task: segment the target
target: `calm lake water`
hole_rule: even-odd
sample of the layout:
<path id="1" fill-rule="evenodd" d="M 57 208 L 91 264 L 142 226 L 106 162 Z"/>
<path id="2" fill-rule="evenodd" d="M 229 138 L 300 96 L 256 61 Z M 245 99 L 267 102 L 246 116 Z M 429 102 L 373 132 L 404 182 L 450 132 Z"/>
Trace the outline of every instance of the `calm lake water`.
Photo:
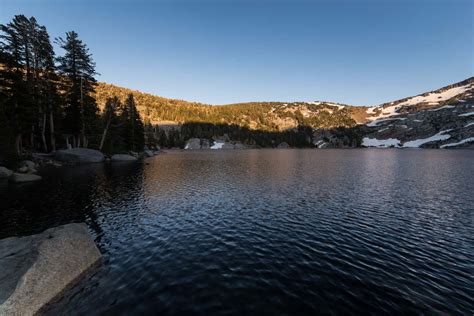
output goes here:
<path id="1" fill-rule="evenodd" d="M 206 152 L 168 152 L 147 160 L 146 164 L 94 165 L 45 170 L 43 182 L 18 186 L 0 185 L 0 238 L 33 233 L 64 223 L 86 221 L 104 257 L 103 265 L 85 278 L 49 310 L 47 314 L 88 315 L 173 314 L 230 315 L 267 314 L 307 315 L 327 313 L 346 314 L 360 313 L 387 314 L 412 313 L 473 315 L 474 305 L 474 151 L 462 150 L 257 150 Z"/>

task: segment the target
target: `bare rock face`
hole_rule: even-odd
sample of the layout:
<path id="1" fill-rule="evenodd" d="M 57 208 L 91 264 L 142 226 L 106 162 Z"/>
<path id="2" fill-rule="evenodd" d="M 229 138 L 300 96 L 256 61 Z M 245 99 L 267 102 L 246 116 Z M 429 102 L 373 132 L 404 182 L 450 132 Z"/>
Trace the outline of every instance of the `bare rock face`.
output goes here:
<path id="1" fill-rule="evenodd" d="M 13 237 L 0 240 L 0 315 L 36 315 L 44 306 L 58 298 L 69 287 L 79 280 L 82 275 L 100 262 L 101 255 L 89 233 L 85 224 L 69 224 L 49 229 L 40 234 L 23 237 Z"/>
<path id="2" fill-rule="evenodd" d="M 100 151 L 86 148 L 71 148 L 73 149 L 61 150 L 57 150 L 55 153 L 54 158 L 60 161 L 72 163 L 99 163 L 104 161 L 105 159 L 104 155 Z"/>
<path id="3" fill-rule="evenodd" d="M 126 162 L 137 161 L 137 157 L 131 155 L 123 154 L 116 154 L 112 156 L 111 159 L 112 162 Z"/>
<path id="4" fill-rule="evenodd" d="M 38 175 L 26 173 L 17 173 L 15 172 L 10 176 L 9 181 L 15 183 L 21 183 L 38 181 L 42 179 L 42 177 Z"/>

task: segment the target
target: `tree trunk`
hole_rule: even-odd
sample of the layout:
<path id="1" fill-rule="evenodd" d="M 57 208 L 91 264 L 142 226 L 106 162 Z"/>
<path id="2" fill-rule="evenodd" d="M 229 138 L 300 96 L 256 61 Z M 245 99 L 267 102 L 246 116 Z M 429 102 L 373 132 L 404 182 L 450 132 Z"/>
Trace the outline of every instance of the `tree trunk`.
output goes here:
<path id="1" fill-rule="evenodd" d="M 104 129 L 100 144 L 99 149 L 101 152 L 105 141 L 105 140 L 110 124 L 110 118 L 107 122 L 105 129 Z"/>
<path id="2" fill-rule="evenodd" d="M 51 150 L 54 151 L 56 150 L 55 137 L 54 132 L 54 117 L 52 111 L 50 113 L 50 140 Z"/>
<path id="3" fill-rule="evenodd" d="M 42 128 L 41 135 L 44 148 L 44 151 L 47 152 L 48 152 L 48 149 L 45 135 L 46 125 L 46 113 L 43 113 L 43 117 Z"/>
<path id="4" fill-rule="evenodd" d="M 21 132 L 19 135 L 18 133 L 15 139 L 15 150 L 18 156 L 22 155 L 21 154 L 21 139 L 22 137 Z"/>
<path id="5" fill-rule="evenodd" d="M 35 140 L 34 129 L 34 125 L 32 125 L 30 136 L 30 145 L 33 150 L 35 147 Z"/>

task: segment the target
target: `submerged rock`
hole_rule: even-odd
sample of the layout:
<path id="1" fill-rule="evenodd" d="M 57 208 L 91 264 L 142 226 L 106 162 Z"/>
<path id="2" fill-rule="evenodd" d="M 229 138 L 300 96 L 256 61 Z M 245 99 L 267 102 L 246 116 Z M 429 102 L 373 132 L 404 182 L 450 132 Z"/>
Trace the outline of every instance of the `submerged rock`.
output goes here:
<path id="1" fill-rule="evenodd" d="M 86 148 L 73 148 L 71 149 L 63 150 L 59 150 L 55 152 L 54 158 L 60 161 L 74 163 L 99 163 L 104 161 L 105 159 L 104 155 L 100 151 Z"/>
<path id="2" fill-rule="evenodd" d="M 34 315 L 40 312 L 43 307 L 60 296 L 69 286 L 78 281 L 83 274 L 100 262 L 101 255 L 87 229 L 87 225 L 74 223 L 49 229 L 40 234 L 23 237 L 13 237 L 0 240 L 0 291 L 0 315 Z"/>
<path id="3" fill-rule="evenodd" d="M 38 175 L 25 173 L 14 173 L 9 177 L 10 182 L 17 183 L 21 183 L 38 181 L 42 179 L 42 177 Z"/>
<path id="4" fill-rule="evenodd" d="M 13 171 L 5 167 L 1 166 L 0 167 L 0 179 L 5 178 L 9 178 L 13 173 Z"/>
<path id="5" fill-rule="evenodd" d="M 116 154 L 112 156 L 111 159 L 112 162 L 124 162 L 133 161 L 137 161 L 137 157 L 131 155 L 123 154 Z"/>

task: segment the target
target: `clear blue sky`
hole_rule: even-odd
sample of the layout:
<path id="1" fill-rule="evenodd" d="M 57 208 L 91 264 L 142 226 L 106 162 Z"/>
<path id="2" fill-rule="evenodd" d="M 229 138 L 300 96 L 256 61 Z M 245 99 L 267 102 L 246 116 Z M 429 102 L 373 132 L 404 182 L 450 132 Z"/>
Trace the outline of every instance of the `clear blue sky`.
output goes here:
<path id="1" fill-rule="evenodd" d="M 358 105 L 372 105 L 423 92 L 462 80 L 474 74 L 474 0 L 398 0 L 272 1 L 268 0 L 242 1 L 237 0 L 97 1 L 0 0 L 0 23 L 6 23 L 16 14 L 34 15 L 47 28 L 52 37 L 63 35 L 66 31 L 75 30 L 91 50 L 100 73 L 98 80 L 163 96 L 216 104 L 250 101 L 295 101 L 327 100 Z"/>

